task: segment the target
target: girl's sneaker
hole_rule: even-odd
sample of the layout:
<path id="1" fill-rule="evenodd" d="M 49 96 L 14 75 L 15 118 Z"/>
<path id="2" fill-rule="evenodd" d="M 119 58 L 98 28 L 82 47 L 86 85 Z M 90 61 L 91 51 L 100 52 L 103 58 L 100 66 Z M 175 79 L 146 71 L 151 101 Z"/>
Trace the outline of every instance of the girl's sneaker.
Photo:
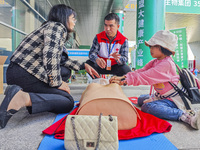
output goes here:
<path id="1" fill-rule="evenodd" d="M 184 122 L 190 124 L 188 125 L 192 125 L 190 126 L 193 127 L 193 128 L 198 130 L 200 127 L 200 113 L 198 112 L 191 111 L 187 112 L 183 113 L 183 114 L 180 118 L 180 120 Z"/>

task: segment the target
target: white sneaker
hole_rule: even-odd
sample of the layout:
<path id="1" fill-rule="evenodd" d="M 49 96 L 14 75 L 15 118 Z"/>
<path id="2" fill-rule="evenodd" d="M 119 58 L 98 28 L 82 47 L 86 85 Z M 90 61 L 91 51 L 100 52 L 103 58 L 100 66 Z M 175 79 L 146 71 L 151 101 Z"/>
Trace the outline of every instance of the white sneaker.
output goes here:
<path id="1" fill-rule="evenodd" d="M 182 121 L 187 123 L 193 127 L 193 128 L 198 130 L 199 128 L 200 130 L 200 113 L 199 112 L 189 111 L 191 112 L 187 112 L 183 113 L 184 114 L 180 117 L 180 121 L 181 119 Z"/>

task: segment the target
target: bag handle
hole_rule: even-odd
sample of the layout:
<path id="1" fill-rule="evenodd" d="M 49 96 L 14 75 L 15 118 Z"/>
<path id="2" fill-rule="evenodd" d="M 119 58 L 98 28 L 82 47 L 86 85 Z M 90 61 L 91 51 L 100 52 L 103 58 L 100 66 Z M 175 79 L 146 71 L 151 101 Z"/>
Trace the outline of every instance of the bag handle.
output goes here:
<path id="1" fill-rule="evenodd" d="M 71 121 L 73 130 L 74 136 L 78 150 L 80 150 L 80 145 L 79 147 L 77 136 L 75 130 L 75 125 L 74 121 L 75 117 L 71 117 Z"/>
<path id="2" fill-rule="evenodd" d="M 101 121 L 102 113 L 100 113 L 99 118 L 99 122 L 98 127 L 99 125 L 98 129 L 97 142 L 95 149 L 96 150 L 98 150 L 99 146 L 100 139 L 101 127 Z M 71 121 L 73 130 L 74 136 L 78 150 L 80 150 L 80 146 L 79 145 L 77 136 L 75 128 L 75 121 L 74 123 L 75 117 L 71 117 Z M 113 119 L 111 115 L 109 115 L 109 120 L 112 121 Z"/>

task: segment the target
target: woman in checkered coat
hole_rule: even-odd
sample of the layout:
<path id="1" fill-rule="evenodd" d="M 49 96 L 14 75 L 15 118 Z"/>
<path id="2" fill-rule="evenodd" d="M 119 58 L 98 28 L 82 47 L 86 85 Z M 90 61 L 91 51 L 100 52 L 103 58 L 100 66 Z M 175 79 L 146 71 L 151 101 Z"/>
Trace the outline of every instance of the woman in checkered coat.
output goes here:
<path id="1" fill-rule="evenodd" d="M 35 30 L 27 36 L 24 39 L 19 45 L 13 54 L 11 58 L 6 77 L 8 86 L 5 91 L 5 97 L 0 107 L 0 128 L 4 128 L 9 120 L 13 114 L 17 112 L 21 107 L 26 107 L 31 114 L 48 111 L 48 112 L 61 113 L 66 113 L 72 110 L 74 105 L 74 101 L 70 93 L 70 88 L 66 82 L 71 75 L 71 69 L 78 71 L 84 69 L 93 77 L 99 77 L 98 73 L 90 66 L 86 63 L 80 64 L 80 63 L 69 58 L 64 44 L 68 40 L 70 31 L 71 33 L 75 25 L 76 19 L 75 20 L 76 14 L 74 10 L 66 5 L 60 4 L 52 7 L 49 14 L 48 19 L 42 26 Z"/>

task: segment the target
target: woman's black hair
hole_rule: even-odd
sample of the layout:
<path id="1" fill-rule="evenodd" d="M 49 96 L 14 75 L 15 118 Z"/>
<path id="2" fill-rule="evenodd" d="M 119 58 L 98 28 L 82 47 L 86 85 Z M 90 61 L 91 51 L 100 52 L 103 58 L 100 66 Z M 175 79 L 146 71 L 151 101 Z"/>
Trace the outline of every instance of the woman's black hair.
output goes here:
<path id="1" fill-rule="evenodd" d="M 59 22 L 63 24 L 66 28 L 68 33 L 72 32 L 72 30 L 68 28 L 67 22 L 69 21 L 69 15 L 70 17 L 73 13 L 74 17 L 76 17 L 76 13 L 75 10 L 70 7 L 63 4 L 57 4 L 59 5 L 54 5 L 51 9 L 49 13 L 47 21 L 42 24 L 43 25 L 49 21 Z M 69 38 L 69 34 L 67 34 L 67 39 Z"/>
<path id="2" fill-rule="evenodd" d="M 161 47 L 161 51 L 164 55 L 168 56 L 172 55 L 172 52 L 165 48 L 161 46 L 159 47 Z"/>

